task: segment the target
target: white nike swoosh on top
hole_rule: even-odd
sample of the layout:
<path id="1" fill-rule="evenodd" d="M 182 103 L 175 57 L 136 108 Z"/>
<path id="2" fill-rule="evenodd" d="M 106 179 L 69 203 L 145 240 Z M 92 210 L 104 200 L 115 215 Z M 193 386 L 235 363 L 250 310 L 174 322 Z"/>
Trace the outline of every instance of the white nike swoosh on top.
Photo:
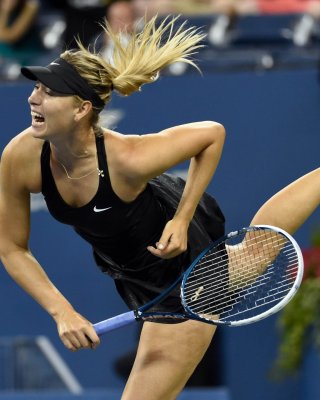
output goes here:
<path id="1" fill-rule="evenodd" d="M 102 209 L 95 207 L 97 206 L 94 206 L 93 211 L 96 212 L 102 212 L 112 208 L 113 207 L 101 208 Z"/>

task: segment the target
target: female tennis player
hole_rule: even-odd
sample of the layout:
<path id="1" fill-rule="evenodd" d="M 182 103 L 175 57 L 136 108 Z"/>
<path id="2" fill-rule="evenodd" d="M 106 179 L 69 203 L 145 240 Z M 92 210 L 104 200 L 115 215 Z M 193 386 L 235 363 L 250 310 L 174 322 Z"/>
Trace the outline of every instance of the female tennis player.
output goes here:
<path id="1" fill-rule="evenodd" d="M 217 167 L 222 151 L 225 135 L 224 129 L 219 123 L 207 121 L 172 127 L 160 132 L 143 135 L 125 135 L 99 127 L 99 113 L 109 101 L 113 91 L 127 96 L 138 90 L 143 84 L 153 82 L 164 67 L 178 61 L 194 65 L 190 58 L 200 44 L 203 35 L 192 29 L 172 31 L 175 19 L 165 21 L 158 28 L 153 18 L 140 34 L 134 35 L 125 50 L 118 38 L 105 28 L 116 46 L 112 65 L 83 47 L 76 51 L 67 51 L 46 67 L 24 67 L 21 72 L 28 78 L 37 82 L 29 99 L 32 120 L 31 126 L 18 135 L 6 146 L 1 160 L 0 223 L 0 245 L 1 261 L 14 280 L 40 304 L 55 320 L 60 337 L 66 347 L 73 351 L 98 346 L 99 338 L 91 323 L 76 310 L 53 284 L 31 252 L 28 246 L 30 223 L 30 193 L 43 192 L 50 213 L 58 220 L 70 225 L 92 246 L 97 264 L 114 279 L 118 291 L 130 308 L 134 309 L 150 300 L 175 280 L 209 242 L 224 234 L 224 217 L 214 199 L 204 193 Z M 178 324 L 160 320 L 144 323 L 135 362 L 122 396 L 123 400 L 139 400 L 176 399 L 207 349 L 215 330 L 214 326 L 189 320 Z M 274 224 L 291 233 L 298 228 L 320 203 L 320 169 L 302 177 L 269 200 L 254 217 L 252 224 Z M 184 160 L 191 160 L 185 185 L 163 173 Z M 173 293 L 158 306 L 161 311 L 180 311 L 179 293 Z"/>

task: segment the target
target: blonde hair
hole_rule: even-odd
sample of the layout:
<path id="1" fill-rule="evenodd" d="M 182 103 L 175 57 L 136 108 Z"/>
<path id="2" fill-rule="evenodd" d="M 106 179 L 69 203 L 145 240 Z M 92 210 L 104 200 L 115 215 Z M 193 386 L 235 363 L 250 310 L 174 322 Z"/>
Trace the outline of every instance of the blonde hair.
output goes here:
<path id="1" fill-rule="evenodd" d="M 79 51 L 66 51 L 60 56 L 71 64 L 96 92 L 105 103 L 109 102 L 113 89 L 123 95 L 127 96 L 139 90 L 143 84 L 150 83 L 156 80 L 161 70 L 171 64 L 177 62 L 187 63 L 198 69 L 191 57 L 201 46 L 201 42 L 205 36 L 194 27 L 186 28 L 186 21 L 175 30 L 175 23 L 180 16 L 167 17 L 157 26 L 157 17 L 153 17 L 150 21 L 146 22 L 141 32 L 136 32 L 131 35 L 127 44 L 123 44 L 120 34 L 113 33 L 107 21 L 103 26 L 105 32 L 113 43 L 112 63 L 102 58 L 98 52 L 87 49 L 78 41 Z"/>

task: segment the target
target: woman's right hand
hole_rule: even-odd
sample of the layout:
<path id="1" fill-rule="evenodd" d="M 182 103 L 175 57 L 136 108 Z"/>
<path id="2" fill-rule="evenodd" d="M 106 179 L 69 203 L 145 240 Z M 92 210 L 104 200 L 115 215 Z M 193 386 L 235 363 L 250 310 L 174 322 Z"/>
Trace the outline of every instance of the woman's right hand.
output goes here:
<path id="1" fill-rule="evenodd" d="M 100 344 L 100 340 L 93 327 L 91 323 L 86 319 L 78 313 L 72 309 L 67 309 L 69 310 L 64 310 L 58 315 L 54 317 L 57 324 L 57 327 L 60 338 L 65 346 L 67 348 L 72 351 L 89 348 L 94 349 Z"/>

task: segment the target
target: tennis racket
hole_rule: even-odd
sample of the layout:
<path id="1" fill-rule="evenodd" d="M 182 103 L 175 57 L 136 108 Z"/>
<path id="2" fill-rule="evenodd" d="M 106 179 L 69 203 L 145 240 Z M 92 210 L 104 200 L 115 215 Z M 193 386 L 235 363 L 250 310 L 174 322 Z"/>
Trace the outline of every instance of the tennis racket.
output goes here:
<path id="1" fill-rule="evenodd" d="M 164 318 L 187 319 L 196 320 L 215 325 L 240 326 L 256 322 L 275 313 L 284 307 L 292 298 L 299 288 L 303 275 L 303 259 L 301 251 L 296 241 L 288 233 L 277 227 L 265 225 L 258 225 L 240 229 L 231 233 L 212 243 L 199 255 L 185 272 L 169 287 L 152 301 L 139 308 L 97 323 L 93 325 L 99 336 L 107 332 L 137 321 Z M 164 313 L 147 311 L 169 295 L 172 290 L 176 289 L 180 284 L 181 301 L 184 311 L 180 313 Z"/>

